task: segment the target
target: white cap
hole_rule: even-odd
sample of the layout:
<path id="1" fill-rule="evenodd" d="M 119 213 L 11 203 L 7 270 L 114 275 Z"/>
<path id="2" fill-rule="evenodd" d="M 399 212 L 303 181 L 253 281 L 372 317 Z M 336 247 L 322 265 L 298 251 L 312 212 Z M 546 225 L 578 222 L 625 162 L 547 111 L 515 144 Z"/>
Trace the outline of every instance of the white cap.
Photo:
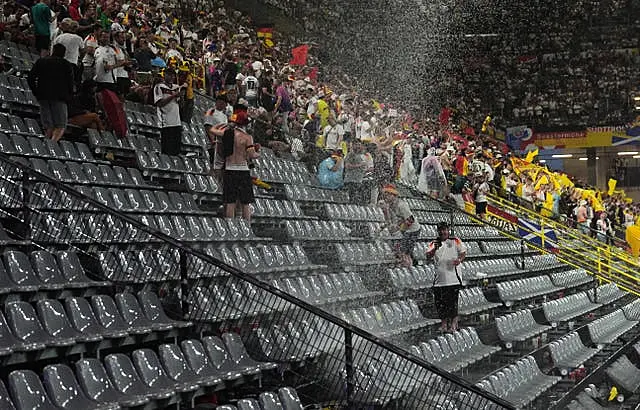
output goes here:
<path id="1" fill-rule="evenodd" d="M 256 71 L 262 70 L 263 66 L 263 63 L 260 61 L 256 61 L 251 64 L 253 70 Z"/>

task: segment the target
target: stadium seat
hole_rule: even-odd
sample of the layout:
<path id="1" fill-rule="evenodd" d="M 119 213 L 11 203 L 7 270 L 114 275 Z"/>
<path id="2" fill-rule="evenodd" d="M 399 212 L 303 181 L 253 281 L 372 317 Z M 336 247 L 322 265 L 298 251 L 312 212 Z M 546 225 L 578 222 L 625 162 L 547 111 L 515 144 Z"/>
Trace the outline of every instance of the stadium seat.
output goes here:
<path id="1" fill-rule="evenodd" d="M 635 364 L 630 361 L 628 357 L 624 355 L 612 363 L 606 370 L 607 375 L 617 387 L 622 389 L 630 393 L 636 393 L 640 388 L 640 370 Z"/>
<path id="2" fill-rule="evenodd" d="M 569 295 L 562 298 L 543 303 L 542 306 L 546 319 L 550 322 L 561 322 L 568 321 L 591 311 L 602 305 L 592 303 L 587 296 L 585 292 L 580 292 L 580 293 Z"/>
<path id="3" fill-rule="evenodd" d="M 174 381 L 168 376 L 157 355 L 152 349 L 138 349 L 132 353 L 133 362 L 143 382 L 148 386 L 155 389 L 174 389 L 178 392 L 192 392 L 198 389 L 199 385 L 190 381 Z"/>
<path id="4" fill-rule="evenodd" d="M 528 299 L 553 292 L 558 290 L 551 281 L 550 277 L 545 275 L 546 276 L 533 277 L 501 282 L 496 285 L 499 296 L 502 301 L 508 303 Z"/>
<path id="5" fill-rule="evenodd" d="M 126 292 L 124 293 L 119 293 L 115 295 L 115 301 L 118 308 L 129 328 L 151 331 L 164 331 L 172 329 L 172 325 L 168 323 L 163 323 L 152 321 L 145 316 L 139 303 L 134 294 Z"/>
<path id="6" fill-rule="evenodd" d="M 124 407 L 131 407 L 143 405 L 149 402 L 148 398 L 144 396 L 125 395 L 116 390 L 110 380 L 102 363 L 97 359 L 83 359 L 75 363 L 76 371 L 76 375 L 80 385 L 89 398 L 101 404 L 118 404 Z"/>
<path id="7" fill-rule="evenodd" d="M 462 288 L 459 293 L 458 306 L 458 313 L 461 315 L 469 315 L 491 309 L 501 305 L 500 303 L 493 302 L 489 302 L 486 298 L 481 288 L 478 287 Z"/>
<path id="8" fill-rule="evenodd" d="M 609 314 L 589 323 L 588 328 L 591 339 L 594 343 L 602 343 L 606 344 L 611 343 L 616 339 L 638 324 L 638 321 L 626 319 L 624 313 L 620 308 Z"/>
<path id="9" fill-rule="evenodd" d="M 38 350 L 42 349 L 46 346 L 59 347 L 71 346 L 75 343 L 75 339 L 66 334 L 60 334 L 60 337 L 49 335 L 43 327 L 34 309 L 29 303 L 23 302 L 9 302 L 5 308 L 9 326 L 13 334 L 22 342 L 21 347 L 22 350 Z"/>
<path id="10" fill-rule="evenodd" d="M 178 345 L 174 344 L 164 344 L 159 346 L 158 351 L 158 356 L 163 367 L 170 378 L 175 382 L 186 386 L 189 385 L 196 388 L 201 386 L 208 387 L 214 386 L 220 383 L 220 379 L 216 377 L 212 377 L 200 376 L 193 371 L 189 365 Z"/>
<path id="11" fill-rule="evenodd" d="M 525 309 L 496 318 L 496 323 L 499 337 L 503 342 L 523 341 L 530 338 L 551 328 L 551 326 L 538 324 L 534 319 L 530 309 Z"/>
<path id="12" fill-rule="evenodd" d="M 104 364 L 107 373 L 115 388 L 121 393 L 128 396 L 145 396 L 150 399 L 155 400 L 163 400 L 171 398 L 175 394 L 175 390 L 170 388 L 156 388 L 148 386 L 143 383 L 130 358 L 126 354 L 119 353 L 117 354 L 111 354 L 105 357 Z"/>
<path id="13" fill-rule="evenodd" d="M 116 404 L 100 404 L 90 399 L 81 388 L 74 374 L 72 369 L 65 365 L 48 365 L 43 370 L 43 378 L 45 386 L 53 403 L 61 408 L 71 410 L 93 409 L 100 410 L 115 410 L 121 407 Z"/>
<path id="14" fill-rule="evenodd" d="M 9 374 L 8 379 L 9 389 L 14 403 L 17 410 L 54 410 L 59 408 L 52 403 L 40 379 L 36 373 L 30 370 L 15 370 Z"/>
<path id="15" fill-rule="evenodd" d="M 589 348 L 587 347 L 581 342 L 580 337 L 577 332 L 572 332 L 559 339 L 550 343 L 549 346 L 554 364 L 558 367 L 567 368 L 576 368 L 583 364 L 597 353 L 599 349 Z"/>

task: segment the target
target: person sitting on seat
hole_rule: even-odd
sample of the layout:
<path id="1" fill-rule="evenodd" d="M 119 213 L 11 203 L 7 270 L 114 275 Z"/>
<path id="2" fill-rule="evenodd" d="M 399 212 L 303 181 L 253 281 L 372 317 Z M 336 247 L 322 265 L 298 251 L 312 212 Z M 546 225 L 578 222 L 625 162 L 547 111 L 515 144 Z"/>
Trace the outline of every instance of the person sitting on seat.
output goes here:
<path id="1" fill-rule="evenodd" d="M 344 163 L 342 157 L 342 153 L 340 150 L 336 150 L 328 157 L 321 162 L 318 166 L 317 176 L 320 186 L 330 189 L 340 189 L 344 185 L 343 181 Z"/>

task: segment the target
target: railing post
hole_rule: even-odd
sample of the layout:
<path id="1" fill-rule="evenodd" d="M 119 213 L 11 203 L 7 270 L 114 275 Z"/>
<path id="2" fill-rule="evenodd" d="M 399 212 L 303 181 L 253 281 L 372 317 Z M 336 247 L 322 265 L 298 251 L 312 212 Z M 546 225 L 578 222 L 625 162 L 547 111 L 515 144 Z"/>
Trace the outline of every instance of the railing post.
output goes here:
<path id="1" fill-rule="evenodd" d="M 353 355 L 352 333 L 351 330 L 345 328 L 344 331 L 345 355 L 346 382 L 347 394 L 347 408 L 354 408 L 353 404 L 354 384 L 354 378 Z"/>
<path id="2" fill-rule="evenodd" d="M 521 250 L 521 255 L 520 253 L 521 259 L 521 269 L 524 270 L 525 268 L 525 246 L 524 239 L 522 239 L 520 240 Z"/>
<path id="3" fill-rule="evenodd" d="M 540 223 L 541 241 L 541 246 L 543 250 L 546 249 L 545 242 L 545 238 L 544 223 L 544 219 L 540 219 Z"/>
<path id="4" fill-rule="evenodd" d="M 186 318 L 188 311 L 188 306 L 186 306 L 187 295 L 189 291 L 188 280 L 188 274 L 187 255 L 183 248 L 179 248 L 180 266 L 180 306 L 182 318 Z"/>
<path id="5" fill-rule="evenodd" d="M 29 208 L 29 204 L 31 189 L 31 180 L 28 173 L 23 170 L 22 173 L 22 185 L 21 189 L 22 199 L 22 209 L 24 228 L 24 238 L 30 241 L 32 240 L 31 223 L 31 209 Z"/>

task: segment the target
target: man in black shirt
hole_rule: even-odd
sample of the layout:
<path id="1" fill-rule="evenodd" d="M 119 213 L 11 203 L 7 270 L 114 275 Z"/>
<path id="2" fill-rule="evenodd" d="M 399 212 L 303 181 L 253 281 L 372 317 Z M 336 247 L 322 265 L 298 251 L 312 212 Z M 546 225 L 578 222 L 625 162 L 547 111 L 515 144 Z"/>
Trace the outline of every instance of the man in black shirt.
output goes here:
<path id="1" fill-rule="evenodd" d="M 151 50 L 148 45 L 146 38 L 142 36 L 138 38 L 138 44 L 135 52 L 134 53 L 134 58 L 136 59 L 138 66 L 138 71 L 148 72 L 152 71 L 151 60 L 155 58 L 156 56 Z"/>
<path id="2" fill-rule="evenodd" d="M 64 59 L 66 48 L 61 44 L 55 44 L 52 49 L 52 56 L 41 58 L 33 65 L 28 77 L 28 83 L 34 95 L 38 100 L 41 108 L 41 120 L 45 130 L 45 135 L 55 141 L 60 141 L 66 129 L 68 115 L 67 108 L 67 103 L 72 98 L 74 81 L 72 64 Z"/>

